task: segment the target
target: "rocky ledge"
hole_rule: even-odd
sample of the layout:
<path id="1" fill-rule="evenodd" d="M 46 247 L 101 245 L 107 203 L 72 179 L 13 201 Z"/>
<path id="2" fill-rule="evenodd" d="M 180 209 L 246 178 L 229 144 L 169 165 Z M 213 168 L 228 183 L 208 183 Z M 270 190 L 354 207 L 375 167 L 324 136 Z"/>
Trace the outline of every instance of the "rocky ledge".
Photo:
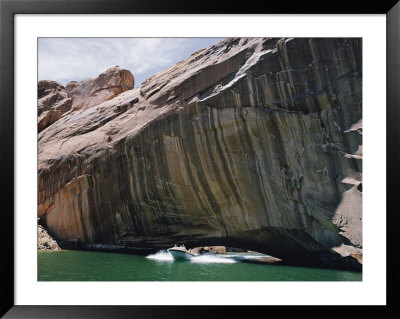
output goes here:
<path id="1" fill-rule="evenodd" d="M 61 118 L 79 109 L 86 109 L 97 105 L 107 100 L 110 100 L 125 91 L 133 89 L 134 85 L 134 78 L 131 72 L 122 68 L 115 66 L 107 70 L 94 79 L 89 79 L 79 82 L 73 81 L 68 83 L 65 88 L 59 82 L 43 80 L 38 82 L 38 131 L 41 131 Z"/>
<path id="2" fill-rule="evenodd" d="M 191 247 L 211 245 L 224 245 L 259 251 L 291 263 L 361 270 L 362 255 L 362 39 L 344 38 L 236 38 L 225 40 L 195 53 L 187 59 L 147 79 L 140 87 L 120 93 L 109 100 L 103 98 L 85 103 L 79 102 L 94 94 L 103 94 L 85 83 L 79 91 L 76 84 L 67 86 L 68 95 L 79 103 L 56 121 L 41 131 L 38 136 L 38 213 L 50 231 L 63 240 L 76 239 L 88 245 L 168 248 L 178 241 Z"/>
<path id="3" fill-rule="evenodd" d="M 62 115 L 71 109 L 72 103 L 72 99 L 68 95 L 65 89 L 60 83 L 53 81 L 38 81 L 38 131 L 41 131 L 56 121 L 61 118 Z"/>
<path id="4" fill-rule="evenodd" d="M 52 250 L 56 251 L 61 249 L 56 240 L 51 236 L 48 233 L 41 225 L 38 225 L 38 249 L 41 250 Z"/>

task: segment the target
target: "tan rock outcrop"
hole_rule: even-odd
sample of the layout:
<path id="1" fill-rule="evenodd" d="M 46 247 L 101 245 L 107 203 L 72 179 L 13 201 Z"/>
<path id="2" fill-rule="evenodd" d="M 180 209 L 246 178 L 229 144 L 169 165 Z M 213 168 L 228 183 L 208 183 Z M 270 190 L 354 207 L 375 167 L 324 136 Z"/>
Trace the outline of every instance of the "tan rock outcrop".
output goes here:
<path id="1" fill-rule="evenodd" d="M 134 78 L 131 72 L 118 66 L 116 66 L 106 70 L 97 77 L 93 79 L 92 78 L 79 82 L 69 82 L 66 86 L 66 90 L 68 94 L 73 100 L 72 107 L 72 111 L 89 108 L 108 100 L 112 99 L 121 93 L 134 88 Z"/>
<path id="2" fill-rule="evenodd" d="M 211 246 L 210 249 L 211 252 L 217 254 L 226 254 L 227 250 L 226 252 L 226 247 L 224 246 Z"/>
<path id="3" fill-rule="evenodd" d="M 65 88 L 56 81 L 38 81 L 38 131 L 41 131 L 62 117 L 70 114 L 70 113 L 79 109 L 87 109 L 100 104 L 115 97 L 121 93 L 133 89 L 134 85 L 134 78 L 131 72 L 118 66 L 116 66 L 106 70 L 94 79 L 87 79 L 80 82 L 70 81 Z"/>
<path id="4" fill-rule="evenodd" d="M 127 91 L 97 106 L 73 111 L 39 133 L 38 152 L 39 214 L 51 232 L 61 239 L 78 238 L 80 242 L 91 244 L 124 245 L 128 247 L 169 247 L 178 242 L 183 242 L 188 246 L 221 245 L 246 248 L 272 255 L 287 261 L 359 269 L 362 250 L 362 204 L 362 76 L 361 39 L 342 38 L 284 39 L 241 38 L 222 41 L 151 77 L 139 88 Z"/>
<path id="5" fill-rule="evenodd" d="M 191 253 L 196 254 L 210 253 L 219 254 L 226 254 L 227 252 L 226 247 L 224 246 L 206 246 L 202 247 L 196 247 L 192 249 L 191 248 Z"/>
<path id="6" fill-rule="evenodd" d="M 40 225 L 38 225 L 38 249 L 41 250 L 52 250 L 56 251 L 61 249 L 58 244 L 56 240 L 50 236 L 46 230 Z"/>

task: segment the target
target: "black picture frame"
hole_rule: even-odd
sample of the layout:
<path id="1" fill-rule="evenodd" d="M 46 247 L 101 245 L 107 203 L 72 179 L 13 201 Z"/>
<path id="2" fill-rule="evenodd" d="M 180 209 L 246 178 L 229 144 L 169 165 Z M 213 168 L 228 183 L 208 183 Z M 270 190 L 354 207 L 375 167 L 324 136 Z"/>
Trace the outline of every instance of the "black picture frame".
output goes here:
<path id="1" fill-rule="evenodd" d="M 0 0 L 0 128 L 1 134 L 0 179 L 3 185 L 2 198 L 2 225 L 1 236 L 2 242 L 1 305 L 0 314 L 6 318 L 154 318 L 177 317 L 201 318 L 208 317 L 223 317 L 229 314 L 245 317 L 258 315 L 281 316 L 313 317 L 317 315 L 332 316 L 338 318 L 357 317 L 363 314 L 388 318 L 399 316 L 396 294 L 399 278 L 395 273 L 397 269 L 395 244 L 398 240 L 395 229 L 398 219 L 397 203 L 395 199 L 397 188 L 395 183 L 398 179 L 398 170 L 396 165 L 400 160 L 398 136 L 400 136 L 399 113 L 400 98 L 400 67 L 399 62 L 400 52 L 400 3 L 396 0 L 352 0 L 266 1 L 258 3 L 252 0 L 237 3 L 229 2 L 229 6 L 224 2 L 205 0 L 198 2 L 175 0 L 171 1 L 159 0 L 54 0 L 50 1 L 38 0 Z M 14 160 L 14 14 L 45 14 L 174 14 L 227 14 L 234 13 L 257 14 L 311 14 L 385 14 L 387 23 L 386 35 L 387 47 L 387 125 L 386 138 L 387 152 L 386 156 L 387 196 L 386 210 L 387 224 L 387 306 L 214 306 L 31 306 L 15 305 L 14 300 L 14 226 Z"/>

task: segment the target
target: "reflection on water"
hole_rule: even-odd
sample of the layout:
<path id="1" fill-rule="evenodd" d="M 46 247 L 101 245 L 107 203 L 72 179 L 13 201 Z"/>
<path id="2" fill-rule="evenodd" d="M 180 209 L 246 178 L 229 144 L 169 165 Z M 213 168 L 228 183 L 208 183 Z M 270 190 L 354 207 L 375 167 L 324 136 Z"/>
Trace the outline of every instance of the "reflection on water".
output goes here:
<path id="1" fill-rule="evenodd" d="M 174 261 L 169 252 L 163 251 L 147 256 L 85 251 L 38 251 L 38 281 L 45 281 L 362 281 L 362 274 L 357 272 L 336 270 L 275 265 L 254 264 L 237 262 L 228 258 L 206 255 L 196 257 L 188 262 Z"/>

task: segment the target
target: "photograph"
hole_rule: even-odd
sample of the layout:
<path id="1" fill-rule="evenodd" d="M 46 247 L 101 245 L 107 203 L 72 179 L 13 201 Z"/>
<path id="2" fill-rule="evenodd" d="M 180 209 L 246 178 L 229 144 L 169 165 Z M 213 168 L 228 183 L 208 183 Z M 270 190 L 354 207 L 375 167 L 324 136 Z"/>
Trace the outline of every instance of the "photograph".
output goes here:
<path id="1" fill-rule="evenodd" d="M 0 0 L 0 127 L 2 134 L 1 179 L 4 184 L 2 226 L 3 253 L 0 318 L 210 318 L 260 316 L 319 317 L 328 315 L 341 318 L 367 316 L 378 318 L 400 317 L 396 291 L 397 192 L 400 82 L 400 0 L 377 1 L 370 0 L 243 3 L 166 1 L 152 0 Z"/>
<path id="2" fill-rule="evenodd" d="M 358 37 L 273 37 L 37 37 L 37 278 L 38 282 L 53 281 L 217 281 L 247 282 L 258 281 L 363 281 L 363 39 Z"/>

